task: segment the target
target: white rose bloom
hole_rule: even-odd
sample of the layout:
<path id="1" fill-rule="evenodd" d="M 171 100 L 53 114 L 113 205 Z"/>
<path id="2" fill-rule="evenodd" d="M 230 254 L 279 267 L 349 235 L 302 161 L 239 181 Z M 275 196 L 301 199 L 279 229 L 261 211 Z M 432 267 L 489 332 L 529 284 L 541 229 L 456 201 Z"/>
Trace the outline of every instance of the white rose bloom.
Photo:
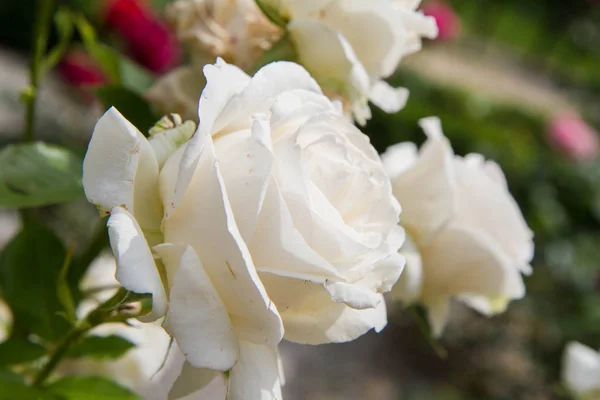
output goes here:
<path id="1" fill-rule="evenodd" d="M 508 191 L 506 180 L 499 166 L 477 154 L 461 157 L 454 155 L 449 143 L 442 133 L 439 118 L 428 118 L 420 122 L 428 137 L 418 153 L 413 143 L 400 143 L 389 148 L 381 157 L 391 178 L 394 194 L 403 206 L 402 223 L 409 239 L 403 250 L 409 264 L 392 293 L 398 299 L 408 302 L 419 301 L 428 308 L 430 321 L 435 335 L 440 335 L 447 321 L 450 298 L 456 298 L 486 315 L 502 312 L 510 300 L 521 298 L 526 291 L 520 273 L 531 273 L 530 262 L 533 256 L 533 234 L 525 222 L 517 204 Z"/>
<path id="2" fill-rule="evenodd" d="M 219 57 L 244 69 L 252 67 L 259 57 L 277 41 L 282 34 L 282 30 L 268 20 L 257 6 L 254 0 L 179 0 L 168 6 L 166 13 L 174 27 L 179 40 L 186 46 L 194 58 L 198 56 L 202 58 L 207 57 L 212 60 Z"/>
<path id="3" fill-rule="evenodd" d="M 385 306 L 381 293 L 389 290 L 402 271 L 404 259 L 396 253 L 403 240 L 403 231 L 397 224 L 400 209 L 379 158 L 366 136 L 349 123 L 304 69 L 294 63 L 271 63 L 251 78 L 237 68 L 221 60 L 204 68 L 207 84 L 200 101 L 198 131 L 188 143 L 174 152 L 160 169 L 151 143 L 114 109 L 109 110 L 97 123 L 84 163 L 84 187 L 89 200 L 111 216 L 108 223 L 112 249 L 117 259 L 117 278 L 124 287 L 137 293 L 153 293 L 153 312 L 147 319 L 166 317 L 165 325 L 198 374 L 209 370 L 229 371 L 228 394 L 230 399 L 280 398 L 276 346 L 283 336 L 282 318 L 288 339 L 308 344 L 351 340 L 374 328 L 379 331 L 386 323 Z"/>
<path id="4" fill-rule="evenodd" d="M 262 0 L 266 5 L 278 10 L 284 18 L 290 21 L 288 27 L 300 61 L 321 84 L 326 91 L 346 99 L 355 119 L 362 124 L 371 117 L 368 100 L 390 114 L 399 111 L 405 104 L 408 94 L 405 88 L 391 88 L 383 79 L 392 76 L 403 56 L 421 49 L 421 37 L 433 38 L 437 37 L 437 26 L 433 18 L 425 16 L 416 10 L 421 1 L 405 0 Z"/>
<path id="5" fill-rule="evenodd" d="M 170 225 L 174 236 L 179 236 L 189 229 L 184 227 L 193 221 L 183 210 L 171 216 L 174 205 L 180 211 L 187 198 L 195 198 L 196 194 L 183 194 L 193 172 L 200 163 L 207 136 L 211 136 L 227 190 L 228 199 L 240 232 L 271 298 L 277 306 L 285 325 L 287 339 L 305 343 L 317 343 L 352 340 L 372 328 L 379 330 L 386 324 L 385 307 L 381 293 L 388 291 L 403 269 L 403 258 L 395 256 L 379 265 L 402 244 L 403 230 L 396 226 L 400 207 L 392 196 L 389 182 L 379 158 L 366 136 L 345 119 L 339 109 L 324 96 L 315 81 L 298 65 L 284 62 L 267 65 L 251 79 L 235 67 L 220 62 L 205 69 L 208 83 L 200 102 L 200 128 L 185 150 L 181 163 L 177 154 L 167 163 L 161 175 L 161 187 L 167 220 L 165 228 L 168 236 Z"/>
<path id="6" fill-rule="evenodd" d="M 597 399 L 600 394 L 600 353 L 589 347 L 577 342 L 569 342 L 564 351 L 562 365 L 562 381 L 571 392 L 579 396 L 583 399 L 588 399 L 590 400 Z"/>

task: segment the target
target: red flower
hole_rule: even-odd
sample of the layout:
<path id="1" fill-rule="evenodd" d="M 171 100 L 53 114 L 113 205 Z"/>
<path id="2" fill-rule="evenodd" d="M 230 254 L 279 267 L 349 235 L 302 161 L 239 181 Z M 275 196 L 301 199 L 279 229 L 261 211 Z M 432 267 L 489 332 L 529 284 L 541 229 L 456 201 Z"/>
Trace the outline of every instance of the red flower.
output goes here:
<path id="1" fill-rule="evenodd" d="M 61 74 L 66 81 L 76 86 L 96 86 L 105 83 L 107 80 L 102 71 L 88 55 L 88 54 L 80 50 L 75 50 L 67 54 L 61 61 L 58 66 L 59 73 Z"/>
<path id="2" fill-rule="evenodd" d="M 443 41 L 456 39 L 460 35 L 461 29 L 461 24 L 460 19 L 452 7 L 448 4 L 444 2 L 429 2 L 422 7 L 422 12 L 426 15 L 433 17 L 436 21 L 439 32 L 437 39 Z"/>
<path id="3" fill-rule="evenodd" d="M 105 15 L 105 21 L 107 25 L 116 30 L 125 41 L 130 55 L 138 62 L 150 70 L 159 73 L 165 72 L 178 63 L 180 53 L 178 44 L 174 35 L 165 23 L 159 20 L 149 8 L 141 2 L 136 0 L 109 0 Z"/>

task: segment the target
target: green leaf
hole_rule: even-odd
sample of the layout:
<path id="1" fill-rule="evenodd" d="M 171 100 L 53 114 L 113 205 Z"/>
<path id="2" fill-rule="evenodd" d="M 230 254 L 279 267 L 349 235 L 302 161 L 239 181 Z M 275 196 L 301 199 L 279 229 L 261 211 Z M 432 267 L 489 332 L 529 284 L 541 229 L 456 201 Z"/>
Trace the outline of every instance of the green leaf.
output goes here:
<path id="1" fill-rule="evenodd" d="M 10 382 L 25 383 L 25 381 L 24 376 L 18 374 L 9 369 L 0 369 L 0 382 Z"/>
<path id="2" fill-rule="evenodd" d="M 55 399 L 52 395 L 44 393 L 41 390 L 27 386 L 23 377 L 23 376 L 17 374 L 12 371 L 2 369 L 4 370 L 0 370 L 0 400 L 48 400 Z"/>
<path id="3" fill-rule="evenodd" d="M 147 101 L 131 90 L 119 85 L 107 85 L 97 88 L 94 92 L 99 100 L 107 110 L 111 106 L 116 107 L 121 113 L 145 135 L 147 135 L 147 132 L 159 118 L 155 115 Z"/>
<path id="4" fill-rule="evenodd" d="M 25 338 L 13 336 L 4 342 L 0 343 L 0 367 L 4 366 L 21 364 L 33 361 L 45 355 L 46 351 L 43 346 L 31 342 Z"/>
<path id="5" fill-rule="evenodd" d="M 0 207 L 34 207 L 70 201 L 82 197 L 83 193 L 81 179 L 82 163 L 81 159 L 62 147 L 40 142 L 7 145 L 0 153 Z"/>
<path id="6" fill-rule="evenodd" d="M 160 13 L 164 12 L 164 10 L 167 6 L 169 4 L 175 1 L 176 0 L 151 0 L 151 4 L 153 9 L 158 12 Z"/>
<path id="7" fill-rule="evenodd" d="M 87 51 L 98 64 L 112 83 L 121 83 L 120 70 L 120 58 L 119 53 L 109 46 L 98 41 L 95 29 L 86 19 L 83 15 L 77 15 L 74 19 L 75 24 L 81 36 L 84 45 Z"/>
<path id="8" fill-rule="evenodd" d="M 8 244 L 0 255 L 0 287 L 5 301 L 11 308 L 13 315 L 13 321 L 12 334 L 25 337 L 31 334 L 36 334 L 48 340 L 55 340 L 61 337 L 68 329 L 70 324 L 57 314 L 64 310 L 58 298 L 55 285 L 66 256 L 66 252 L 62 243 L 51 230 L 35 222 L 26 220 L 23 228 Z"/>
<path id="9" fill-rule="evenodd" d="M 68 356 L 73 357 L 89 357 L 97 359 L 118 359 L 135 346 L 133 343 L 122 337 L 114 335 L 108 336 L 95 336 L 91 335 L 86 337 L 72 349 Z"/>
<path id="10" fill-rule="evenodd" d="M 255 0 L 258 6 L 266 17 L 272 22 L 276 25 L 285 29 L 285 28 L 289 19 L 285 17 L 282 9 L 283 5 L 281 4 L 281 0 Z"/>
<path id="11" fill-rule="evenodd" d="M 138 64 L 124 56 L 120 56 L 120 74 L 123 84 L 129 89 L 136 93 L 141 94 L 151 87 L 154 82 L 154 77 Z"/>
<path id="12" fill-rule="evenodd" d="M 38 389 L 28 386 L 22 382 L 8 381 L 4 381 L 0 378 L 0 400 L 46 400 L 55 399 L 50 395 L 45 393 Z"/>
<path id="13" fill-rule="evenodd" d="M 65 53 L 68 49 L 73 35 L 73 22 L 71 13 L 66 7 L 62 7 L 54 14 L 54 22 L 59 36 L 58 43 L 48 54 L 43 62 L 43 70 L 47 71 L 55 66 L 62 58 Z"/>
<path id="14" fill-rule="evenodd" d="M 128 390 L 107 379 L 98 377 L 82 377 L 70 376 L 53 383 L 47 387 L 48 392 L 58 396 L 65 400 L 104 400 L 108 399 L 115 400 L 140 400 L 140 397 Z"/>

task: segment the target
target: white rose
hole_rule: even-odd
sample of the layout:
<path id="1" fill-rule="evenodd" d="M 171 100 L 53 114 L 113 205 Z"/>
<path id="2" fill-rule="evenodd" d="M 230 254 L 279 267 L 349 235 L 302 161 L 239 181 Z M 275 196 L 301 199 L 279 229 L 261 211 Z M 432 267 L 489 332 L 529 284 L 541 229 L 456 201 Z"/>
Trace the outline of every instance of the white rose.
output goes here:
<path id="1" fill-rule="evenodd" d="M 172 154 L 160 170 L 150 143 L 113 108 L 98 121 L 84 163 L 84 186 L 88 199 L 102 210 L 110 210 L 109 231 L 118 266 L 117 279 L 130 291 L 153 294 L 153 319 L 166 314 L 165 324 L 194 368 L 230 371 L 228 394 L 232 398 L 280 398 L 276 347 L 283 333 L 278 307 L 290 340 L 309 343 L 352 340 L 373 328 L 380 330 L 386 323 L 385 306 L 381 293 L 389 290 L 403 269 L 403 258 L 396 254 L 403 240 L 403 230 L 397 225 L 399 208 L 380 160 L 366 136 L 345 120 L 340 110 L 322 94 L 319 87 L 303 68 L 293 63 L 272 63 L 251 78 L 237 68 L 221 61 L 205 67 L 207 84 L 200 100 L 199 129 L 191 140 Z"/>
<path id="2" fill-rule="evenodd" d="M 251 79 L 236 68 L 222 63 L 205 68 L 208 82 L 200 102 L 200 128 L 188 145 L 181 162 L 174 155 L 161 174 L 161 187 L 167 216 L 166 233 L 173 225 L 173 234 L 179 236 L 197 224 L 182 210 L 172 216 L 171 205 L 182 207 L 182 196 L 193 172 L 201 159 L 205 136 L 211 135 L 237 225 L 270 296 L 277 306 L 285 325 L 287 339 L 305 343 L 317 343 L 352 340 L 372 328 L 379 330 L 386 324 L 385 307 L 381 293 L 389 290 L 403 268 L 403 258 L 395 256 L 380 264 L 402 244 L 403 232 L 397 225 L 399 206 L 391 194 L 391 186 L 378 156 L 367 137 L 345 119 L 339 109 L 324 96 L 315 81 L 298 65 L 284 62 L 267 65 Z M 185 197 L 196 198 L 188 193 Z"/>
<path id="3" fill-rule="evenodd" d="M 569 342 L 564 351 L 562 365 L 562 381 L 572 393 L 582 397 L 581 398 L 590 400 L 597 399 L 600 394 L 600 353 L 589 347 L 577 342 Z"/>
<path id="4" fill-rule="evenodd" d="M 510 300 L 520 298 L 526 293 L 520 273 L 531 273 L 529 263 L 533 256 L 533 235 L 525 222 L 517 204 L 508 191 L 506 180 L 498 165 L 477 154 L 471 154 L 464 157 L 455 156 L 437 118 L 428 118 L 420 122 L 428 137 L 418 153 L 413 143 L 401 143 L 390 147 L 382 157 L 392 181 L 394 194 L 403 206 L 402 223 L 410 240 L 403 250 L 410 264 L 392 293 L 405 302 L 419 301 L 428 308 L 430 321 L 436 335 L 441 334 L 448 316 L 449 299 L 456 298 L 486 315 L 502 312 Z"/>
<path id="5" fill-rule="evenodd" d="M 408 94 L 405 88 L 391 88 L 383 79 L 393 74 L 403 56 L 419 50 L 421 46 L 421 37 L 436 38 L 437 26 L 434 19 L 415 11 L 421 1 L 403 0 L 263 0 L 263 2 L 278 10 L 284 18 L 290 21 L 288 27 L 300 61 L 321 84 L 326 91 L 346 99 L 356 120 L 362 124 L 372 116 L 367 103 L 369 100 L 386 112 L 393 113 L 403 108 Z"/>
<path id="6" fill-rule="evenodd" d="M 282 35 L 282 30 L 268 20 L 257 6 L 254 0 L 179 0 L 168 6 L 166 13 L 174 27 L 179 40 L 187 47 L 193 58 L 199 57 L 203 59 L 207 57 L 212 60 L 219 57 L 244 69 L 252 67 L 257 60 Z"/>

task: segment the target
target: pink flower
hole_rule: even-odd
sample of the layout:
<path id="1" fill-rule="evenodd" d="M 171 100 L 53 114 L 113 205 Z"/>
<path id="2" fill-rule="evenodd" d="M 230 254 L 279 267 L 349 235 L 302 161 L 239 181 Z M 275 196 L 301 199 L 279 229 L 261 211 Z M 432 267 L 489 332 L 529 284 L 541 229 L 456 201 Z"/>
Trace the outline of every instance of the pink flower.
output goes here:
<path id="1" fill-rule="evenodd" d="M 102 71 L 95 63 L 86 52 L 80 50 L 76 50 L 68 53 L 61 61 L 58 66 L 58 70 L 64 79 L 73 85 L 78 87 L 85 86 L 95 86 L 100 85 L 106 82 L 106 78 Z"/>
<path id="2" fill-rule="evenodd" d="M 549 141 L 560 151 L 569 157 L 576 160 L 589 160 L 596 157 L 599 147 L 598 134 L 578 115 L 570 113 L 565 113 L 555 117 L 550 121 L 547 133 Z"/>
<path id="3" fill-rule="evenodd" d="M 173 33 L 167 26 L 155 16 L 151 9 L 138 0 L 109 0 L 105 15 L 105 22 L 122 36 L 126 43 L 129 54 L 139 63 L 154 72 L 161 73 L 165 72 L 177 64 L 180 54 L 179 46 Z"/>
<path id="4" fill-rule="evenodd" d="M 444 41 L 456 39 L 461 34 L 461 23 L 459 17 L 451 6 L 444 2 L 435 2 L 429 2 L 424 5 L 421 10 L 425 15 L 433 17 L 436 21 L 439 32 L 437 39 Z"/>

